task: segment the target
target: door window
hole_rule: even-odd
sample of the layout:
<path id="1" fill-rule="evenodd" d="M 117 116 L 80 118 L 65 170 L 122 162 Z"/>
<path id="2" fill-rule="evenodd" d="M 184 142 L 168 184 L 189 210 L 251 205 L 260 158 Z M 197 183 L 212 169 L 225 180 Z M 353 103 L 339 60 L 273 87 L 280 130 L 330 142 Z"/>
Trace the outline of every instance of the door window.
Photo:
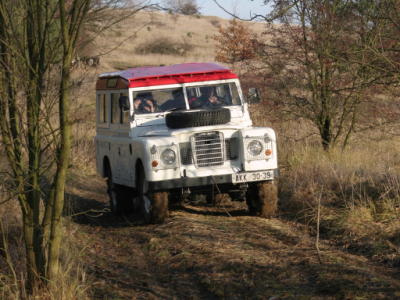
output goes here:
<path id="1" fill-rule="evenodd" d="M 119 106 L 118 97 L 118 93 L 111 93 L 111 123 L 118 124 L 119 122 Z"/>
<path id="2" fill-rule="evenodd" d="M 128 124 L 130 123 L 129 116 L 129 110 L 125 111 L 120 110 L 120 116 L 121 124 Z M 120 93 L 120 96 L 127 96 L 127 93 Z"/>

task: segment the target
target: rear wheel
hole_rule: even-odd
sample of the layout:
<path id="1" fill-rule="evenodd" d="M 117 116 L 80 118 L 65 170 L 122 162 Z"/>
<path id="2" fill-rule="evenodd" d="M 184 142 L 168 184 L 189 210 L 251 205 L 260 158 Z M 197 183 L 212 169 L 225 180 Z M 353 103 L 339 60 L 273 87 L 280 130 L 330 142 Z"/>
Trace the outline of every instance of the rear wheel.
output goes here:
<path id="1" fill-rule="evenodd" d="M 107 192 L 110 198 L 110 209 L 112 214 L 115 215 L 130 214 L 133 210 L 132 193 L 130 188 L 125 186 L 120 185 L 115 183 L 113 177 L 112 171 L 109 163 L 106 168 L 107 172 Z"/>
<path id="2" fill-rule="evenodd" d="M 164 221 L 168 216 L 168 192 L 155 192 L 149 191 L 148 185 L 148 181 L 146 180 L 143 168 L 140 173 L 139 182 L 139 197 L 143 219 L 146 224 L 151 223 L 155 224 L 164 222 Z"/>
<path id="3" fill-rule="evenodd" d="M 246 202 L 248 206 L 250 213 L 257 216 L 265 218 L 271 217 L 275 215 L 277 210 L 278 194 L 277 186 L 271 181 L 267 181 L 265 182 L 258 182 L 250 183 L 246 193 Z"/>

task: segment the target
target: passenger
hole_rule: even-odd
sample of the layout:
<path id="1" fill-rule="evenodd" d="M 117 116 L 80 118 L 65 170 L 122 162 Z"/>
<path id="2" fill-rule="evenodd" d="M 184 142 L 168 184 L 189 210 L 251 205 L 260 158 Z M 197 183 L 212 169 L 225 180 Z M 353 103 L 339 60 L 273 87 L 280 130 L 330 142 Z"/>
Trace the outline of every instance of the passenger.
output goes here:
<path id="1" fill-rule="evenodd" d="M 153 99 L 153 96 L 151 92 L 145 92 L 143 93 L 139 93 L 137 94 L 135 99 L 134 100 L 134 108 L 136 113 L 143 114 L 152 113 L 161 111 L 157 105 L 157 101 Z"/>

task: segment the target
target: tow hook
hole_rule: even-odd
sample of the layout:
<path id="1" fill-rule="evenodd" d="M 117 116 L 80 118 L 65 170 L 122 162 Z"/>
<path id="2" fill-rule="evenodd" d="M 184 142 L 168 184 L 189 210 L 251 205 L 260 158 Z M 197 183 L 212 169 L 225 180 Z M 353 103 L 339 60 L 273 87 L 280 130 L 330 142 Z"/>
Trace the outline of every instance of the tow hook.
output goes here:
<path id="1" fill-rule="evenodd" d="M 183 202 L 187 199 L 190 194 L 191 193 L 189 188 L 182 188 L 182 193 L 179 198 L 180 198 L 180 201 L 178 202 Z"/>
<path id="2" fill-rule="evenodd" d="M 191 193 L 189 188 L 182 188 L 182 197 L 186 197 Z"/>

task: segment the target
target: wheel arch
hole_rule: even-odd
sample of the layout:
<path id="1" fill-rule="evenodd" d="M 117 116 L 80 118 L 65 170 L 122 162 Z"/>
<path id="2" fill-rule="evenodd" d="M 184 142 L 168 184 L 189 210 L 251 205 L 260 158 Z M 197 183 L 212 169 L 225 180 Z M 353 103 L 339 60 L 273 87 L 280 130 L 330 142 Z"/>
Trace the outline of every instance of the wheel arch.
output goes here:
<path id="1" fill-rule="evenodd" d="M 103 159 L 102 169 L 101 172 L 101 176 L 104 178 L 108 176 L 107 171 L 107 166 L 110 166 L 111 169 L 111 165 L 108 157 L 106 156 L 104 156 Z"/>
<path id="2" fill-rule="evenodd" d="M 137 189 L 139 186 L 139 181 L 141 169 L 145 170 L 144 169 L 144 166 L 141 158 L 137 158 L 135 165 L 135 185 Z"/>

